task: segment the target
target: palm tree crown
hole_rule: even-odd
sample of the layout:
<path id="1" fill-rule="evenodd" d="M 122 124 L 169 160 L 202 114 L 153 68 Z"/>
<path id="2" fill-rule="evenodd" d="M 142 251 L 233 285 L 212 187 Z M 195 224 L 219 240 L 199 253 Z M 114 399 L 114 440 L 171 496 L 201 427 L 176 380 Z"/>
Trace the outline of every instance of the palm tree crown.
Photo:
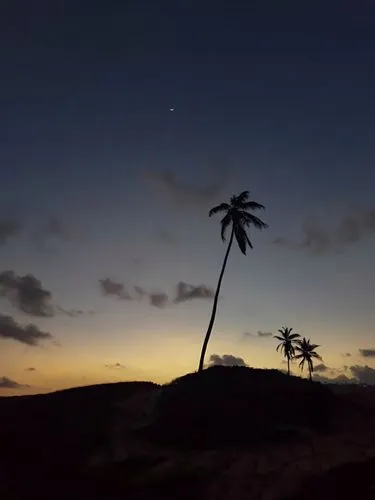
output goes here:
<path id="1" fill-rule="evenodd" d="M 315 351 L 316 348 L 321 347 L 318 345 L 310 343 L 310 339 L 306 339 L 305 336 L 302 340 L 298 341 L 298 344 L 295 349 L 299 354 L 296 355 L 295 358 L 300 360 L 299 367 L 303 370 L 305 362 L 307 363 L 309 372 L 309 377 L 311 381 L 312 375 L 314 368 L 313 364 L 313 360 L 316 359 L 322 361 L 322 357 L 317 353 Z"/>
<path id="2" fill-rule="evenodd" d="M 232 228 L 241 252 L 245 255 L 247 245 L 251 248 L 253 248 L 252 244 L 247 235 L 245 228 L 253 225 L 258 229 L 268 228 L 267 224 L 257 217 L 249 212 L 248 210 L 257 210 L 266 208 L 262 205 L 254 201 L 249 201 L 249 191 L 244 191 L 237 196 L 233 195 L 230 200 L 230 203 L 222 203 L 216 206 L 209 211 L 209 217 L 220 212 L 227 212 L 221 221 L 221 237 L 224 242 L 226 238 L 225 236 L 227 228 L 232 224 Z"/>
<path id="3" fill-rule="evenodd" d="M 288 368 L 288 375 L 290 375 L 290 361 L 294 358 L 295 354 L 295 345 L 300 337 L 299 333 L 292 333 L 293 328 L 283 327 L 277 331 L 281 334 L 273 337 L 280 341 L 276 349 L 278 351 L 280 350 L 283 355 L 287 360 Z"/>

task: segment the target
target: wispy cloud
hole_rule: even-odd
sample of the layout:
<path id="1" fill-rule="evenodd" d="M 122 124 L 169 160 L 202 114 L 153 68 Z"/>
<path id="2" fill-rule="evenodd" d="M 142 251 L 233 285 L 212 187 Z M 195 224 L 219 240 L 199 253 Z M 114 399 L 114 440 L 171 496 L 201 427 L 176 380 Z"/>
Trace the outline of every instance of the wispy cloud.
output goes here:
<path id="1" fill-rule="evenodd" d="M 210 182 L 200 183 L 199 181 L 189 182 L 179 178 L 174 172 L 167 170 L 162 171 L 148 170 L 145 174 L 146 179 L 156 190 L 158 194 L 168 201 L 179 207 L 184 206 L 204 206 L 215 201 L 222 196 L 224 190 L 227 184 L 228 177 L 226 169 L 215 170 L 212 174 Z"/>
<path id="2" fill-rule="evenodd" d="M 135 285 L 137 286 L 134 286 L 135 296 L 138 300 L 142 300 L 146 296 L 149 300 L 150 305 L 159 308 L 165 308 L 168 303 L 169 297 L 167 293 L 163 292 L 150 292 L 146 290 L 143 287 Z"/>
<path id="3" fill-rule="evenodd" d="M 179 303 L 189 301 L 195 299 L 212 299 L 215 294 L 213 288 L 203 284 L 197 286 L 186 283 L 187 282 L 180 281 L 176 286 L 176 292 L 174 300 L 175 303 Z"/>
<path id="4" fill-rule="evenodd" d="M 233 355 L 229 354 L 220 355 L 216 354 L 212 354 L 210 357 L 209 362 L 209 366 L 213 366 L 217 365 L 224 366 L 247 366 L 243 358 L 241 357 L 237 357 Z"/>
<path id="5" fill-rule="evenodd" d="M 368 366 L 352 365 L 350 369 L 352 373 L 359 383 L 364 384 L 371 385 L 375 385 L 375 369 Z"/>
<path id="6" fill-rule="evenodd" d="M 77 230 L 72 228 L 67 222 L 56 216 L 51 216 L 37 229 L 31 233 L 31 239 L 38 249 L 44 251 L 50 251 L 57 248 L 52 244 L 67 242 L 72 242 L 81 239 L 82 235 Z"/>
<path id="7" fill-rule="evenodd" d="M 293 241 L 287 238 L 280 237 L 273 240 L 276 245 L 295 250 L 306 250 L 314 254 L 322 254 L 339 251 L 350 245 L 357 243 L 365 238 L 375 234 L 375 210 L 361 207 L 355 207 L 348 210 L 334 226 L 328 229 L 321 219 L 310 217 L 303 223 L 302 228 L 303 238 L 299 241 Z"/>
<path id="8" fill-rule="evenodd" d="M 251 338 L 257 337 L 264 338 L 268 338 L 273 336 L 273 333 L 269 331 L 266 331 L 258 330 L 255 334 L 250 332 L 245 332 L 243 335 L 244 338 Z"/>
<path id="9" fill-rule="evenodd" d="M 197 286 L 181 281 L 175 286 L 175 294 L 173 300 L 169 300 L 169 294 L 163 291 L 150 291 L 139 285 L 134 285 L 132 288 L 133 293 L 128 292 L 125 288 L 124 283 L 114 281 L 109 278 L 99 280 L 100 289 L 101 288 L 105 295 L 111 295 L 120 299 L 135 300 L 141 301 L 146 298 L 151 306 L 159 308 L 164 308 L 168 305 L 176 304 L 197 299 L 210 299 L 214 297 L 214 290 L 206 285 L 202 284 Z"/>
<path id="10" fill-rule="evenodd" d="M 257 336 L 260 337 L 272 337 L 273 335 L 273 333 L 269 331 L 264 331 L 258 330 L 257 332 Z"/>
<path id="11" fill-rule="evenodd" d="M 32 367 L 27 367 L 29 368 L 25 368 L 25 371 L 29 372 L 33 372 L 36 371 L 36 368 Z"/>
<path id="12" fill-rule="evenodd" d="M 61 314 L 72 318 L 76 318 L 88 315 L 92 315 L 96 312 L 92 310 L 85 311 L 80 309 L 67 309 L 57 305 L 55 309 L 56 313 L 61 313 Z"/>
<path id="13" fill-rule="evenodd" d="M 375 357 L 375 348 L 368 348 L 364 349 L 358 349 L 360 356 L 369 358 L 374 357 Z"/>
<path id="14" fill-rule="evenodd" d="M 0 314 L 0 338 L 7 339 L 12 339 L 19 342 L 26 344 L 30 346 L 37 346 L 44 340 L 52 339 L 52 335 L 50 333 L 41 331 L 36 325 L 30 324 L 23 326 L 16 322 L 11 316 L 7 315 Z"/>
<path id="15" fill-rule="evenodd" d="M 4 218 L 0 219 L 0 246 L 5 244 L 13 237 L 20 233 L 22 229 L 22 225 L 19 219 L 12 217 Z"/>
<path id="16" fill-rule="evenodd" d="M 340 374 L 334 377 L 329 377 L 315 373 L 313 375 L 313 380 L 317 382 L 336 384 L 350 384 L 357 383 L 357 381 L 355 378 L 351 378 L 347 376 L 344 374 Z"/>
<path id="17" fill-rule="evenodd" d="M 51 301 L 52 296 L 51 292 L 43 288 L 41 281 L 31 274 L 23 276 L 17 276 L 13 270 L 0 272 L 0 295 L 4 296 L 16 307 L 20 310 L 30 315 L 39 317 L 44 316 L 51 317 L 54 313 Z"/>
<path id="18" fill-rule="evenodd" d="M 19 389 L 31 387 L 29 385 L 21 384 L 20 384 L 13 380 L 7 377 L 3 376 L 4 377 L 0 377 L 0 388 L 7 389 Z"/>
<path id="19" fill-rule="evenodd" d="M 104 295 L 113 296 L 117 297 L 118 299 L 127 300 L 132 300 L 133 298 L 125 289 L 124 283 L 117 282 L 107 277 L 99 280 L 99 286 Z"/>
<path id="20" fill-rule="evenodd" d="M 31 274 L 23 276 L 19 276 L 12 270 L 8 270 L 0 273 L 0 296 L 5 297 L 15 307 L 21 311 L 31 316 L 40 317 L 51 317 L 58 313 L 66 315 L 73 318 L 88 314 L 93 314 L 93 311 L 85 311 L 78 309 L 67 309 L 53 304 L 51 291 L 45 289 L 40 280 Z"/>
<path id="21" fill-rule="evenodd" d="M 126 367 L 120 363 L 118 361 L 117 363 L 111 364 L 107 364 L 106 363 L 105 368 L 112 369 L 125 369 Z"/>
<path id="22" fill-rule="evenodd" d="M 350 366 L 344 366 L 343 368 L 345 372 L 351 376 L 346 375 L 345 373 L 340 373 L 333 377 L 329 377 L 321 375 L 317 373 L 313 375 L 314 380 L 327 383 L 337 383 L 341 384 L 356 383 L 368 385 L 375 385 L 375 369 L 370 367 L 366 365 L 352 365 Z M 341 370 L 333 370 L 332 373 L 337 372 L 343 371 Z"/>
<path id="23" fill-rule="evenodd" d="M 329 369 L 325 364 L 321 363 L 322 364 L 317 364 L 314 368 L 314 372 L 321 372 L 319 373 L 327 372 Z"/>
<path id="24" fill-rule="evenodd" d="M 149 293 L 148 295 L 150 302 L 151 305 L 155 307 L 162 308 L 163 308 L 167 305 L 168 301 L 168 295 L 165 293 L 162 292 L 158 293 Z"/>

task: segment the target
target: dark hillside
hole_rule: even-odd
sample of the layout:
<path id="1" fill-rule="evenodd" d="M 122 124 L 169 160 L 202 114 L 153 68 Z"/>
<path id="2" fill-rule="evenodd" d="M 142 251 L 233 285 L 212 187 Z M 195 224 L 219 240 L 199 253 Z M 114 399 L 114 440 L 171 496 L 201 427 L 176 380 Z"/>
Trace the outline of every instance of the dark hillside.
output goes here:
<path id="1" fill-rule="evenodd" d="M 122 401 L 140 391 L 151 390 L 158 385 L 147 382 L 125 382 L 74 388 L 43 395 L 0 398 L 0 448 L 1 452 L 0 465 L 4 475 L 21 477 L 26 481 L 40 481 L 41 476 L 69 473 L 81 465 L 86 456 L 106 443 L 108 439 L 108 429 L 117 401 Z"/>
<path id="2" fill-rule="evenodd" d="M 276 370 L 266 370 L 243 367 L 230 367 L 216 366 L 199 373 L 188 374 L 164 386 L 155 409 L 155 418 L 152 424 L 141 431 L 148 439 L 166 445 L 195 449 L 213 449 L 225 446 L 247 446 L 262 443 L 266 440 L 278 440 L 289 439 L 300 430 L 310 430 L 320 432 L 327 432 L 331 429 L 336 407 L 336 397 L 330 389 L 320 384 L 296 377 L 290 377 Z"/>

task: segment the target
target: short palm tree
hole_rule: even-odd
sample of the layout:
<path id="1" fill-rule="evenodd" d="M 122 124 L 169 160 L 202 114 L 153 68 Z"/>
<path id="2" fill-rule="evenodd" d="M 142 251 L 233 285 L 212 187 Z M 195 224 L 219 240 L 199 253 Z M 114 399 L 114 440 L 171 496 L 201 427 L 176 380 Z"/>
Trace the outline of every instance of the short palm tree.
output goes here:
<path id="1" fill-rule="evenodd" d="M 296 354 L 295 359 L 300 359 L 299 367 L 303 370 L 305 362 L 307 363 L 309 372 L 309 379 L 312 380 L 312 374 L 314 370 L 313 361 L 315 359 L 322 361 L 322 357 L 317 353 L 315 351 L 316 348 L 320 347 L 319 345 L 311 344 L 310 339 L 306 339 L 305 336 L 302 340 L 298 341 L 298 344 L 295 349 L 299 354 Z"/>
<path id="2" fill-rule="evenodd" d="M 252 225 L 258 229 L 266 228 L 268 226 L 262 220 L 249 212 L 249 210 L 257 210 L 266 208 L 262 205 L 253 201 L 249 201 L 249 191 L 244 191 L 237 196 L 232 196 L 229 203 L 222 203 L 209 211 L 209 217 L 220 212 L 226 212 L 221 221 L 221 237 L 224 242 L 226 239 L 225 234 L 229 226 L 231 226 L 231 233 L 228 245 L 221 270 L 215 294 L 212 312 L 206 335 L 202 347 L 198 371 L 203 371 L 205 354 L 216 316 L 217 306 L 221 285 L 233 239 L 235 237 L 241 251 L 245 256 L 247 247 L 253 248 L 252 244 L 246 232 L 246 228 Z"/>
<path id="3" fill-rule="evenodd" d="M 293 328 L 283 327 L 277 331 L 281 334 L 273 337 L 280 341 L 276 349 L 278 351 L 280 350 L 284 357 L 286 358 L 287 362 L 288 371 L 288 375 L 290 375 L 290 361 L 294 358 L 295 354 L 295 345 L 300 337 L 299 333 L 292 333 Z"/>

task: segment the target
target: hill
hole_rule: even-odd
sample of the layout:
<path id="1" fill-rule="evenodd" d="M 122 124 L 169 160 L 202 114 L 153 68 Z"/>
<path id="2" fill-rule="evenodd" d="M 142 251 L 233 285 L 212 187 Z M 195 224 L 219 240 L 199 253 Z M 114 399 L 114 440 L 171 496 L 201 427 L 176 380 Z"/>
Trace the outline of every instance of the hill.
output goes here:
<path id="1" fill-rule="evenodd" d="M 155 442 L 185 449 L 214 449 L 226 447 L 247 447 L 255 445 L 262 445 L 267 441 L 298 439 L 298 434 L 307 430 L 314 430 L 318 432 L 327 432 L 331 429 L 337 406 L 337 398 L 328 387 L 296 377 L 290 377 L 276 370 L 268 370 L 256 369 L 239 366 L 233 367 L 216 366 L 203 371 L 201 374 L 189 374 L 177 379 L 165 387 L 161 393 L 155 408 L 153 422 L 144 429 L 143 435 Z"/>
<path id="2" fill-rule="evenodd" d="M 0 496 L 1 500 L 44 499 L 64 499 L 72 495 L 93 500 L 138 499 L 146 500 L 167 499 L 237 500 L 259 498 L 278 500 L 322 497 L 322 487 L 342 500 L 349 490 L 348 486 L 340 491 L 340 480 L 344 486 L 347 476 L 361 480 L 361 498 L 365 498 L 372 482 L 375 453 L 375 390 L 370 388 L 325 386 L 319 383 L 287 376 L 275 370 L 215 367 L 200 373 L 189 374 L 163 386 L 145 382 L 130 382 L 75 388 L 46 395 L 0 398 Z"/>

